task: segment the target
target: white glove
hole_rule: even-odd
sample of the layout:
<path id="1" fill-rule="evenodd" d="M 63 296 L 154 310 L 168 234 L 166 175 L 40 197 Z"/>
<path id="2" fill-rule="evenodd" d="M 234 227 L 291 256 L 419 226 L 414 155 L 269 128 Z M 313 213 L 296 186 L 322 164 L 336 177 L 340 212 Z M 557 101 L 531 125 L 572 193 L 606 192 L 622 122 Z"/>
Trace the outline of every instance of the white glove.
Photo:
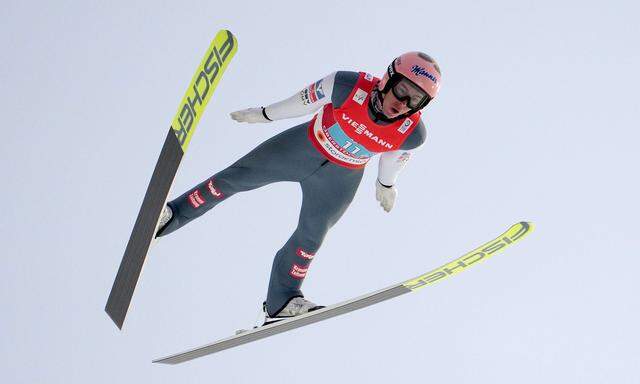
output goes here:
<path id="1" fill-rule="evenodd" d="M 386 212 L 390 212 L 394 205 L 395 200 L 397 195 L 397 190 L 395 186 L 387 187 L 383 185 L 377 180 L 376 183 L 376 200 L 380 202 L 380 204 Z"/>
<path id="2" fill-rule="evenodd" d="M 258 123 L 264 123 L 271 122 L 263 115 L 263 108 L 249 108 L 237 111 L 230 113 L 231 118 L 237 122 Z"/>

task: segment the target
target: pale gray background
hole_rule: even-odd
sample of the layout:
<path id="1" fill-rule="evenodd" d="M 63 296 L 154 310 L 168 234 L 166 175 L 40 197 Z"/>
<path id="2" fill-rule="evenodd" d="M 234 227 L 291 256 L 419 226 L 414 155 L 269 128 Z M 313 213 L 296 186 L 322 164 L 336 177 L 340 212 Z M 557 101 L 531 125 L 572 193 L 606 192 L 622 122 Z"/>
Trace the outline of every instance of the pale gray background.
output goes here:
<path id="1" fill-rule="evenodd" d="M 350 2 L 184 2 L 4 1 L 0 18 L 0 103 L 3 119 L 1 150 L 0 382 L 6 383 L 346 383 L 350 382 L 511 383 L 640 383 L 638 284 L 638 126 L 639 94 L 638 6 L 632 1 Z M 198 221 L 162 241 L 150 254 L 123 332 L 117 330 L 102 310 L 167 129 L 190 79 L 213 35 L 222 27 L 236 33 L 240 47 L 203 118 L 174 184 L 173 197 L 301 119 L 264 125 L 240 125 L 228 119 L 229 111 L 278 101 L 334 70 L 365 70 L 380 76 L 392 58 L 406 50 L 424 50 L 438 59 L 444 74 L 441 96 L 424 113 L 430 139 L 400 176 L 398 205 L 388 215 L 374 201 L 375 166 L 369 167 L 353 205 L 327 238 L 303 287 L 308 297 L 326 305 L 410 278 L 457 256 L 500 233 L 515 221 L 532 220 L 538 228 L 527 240 L 474 269 L 438 285 L 362 311 L 179 366 L 152 366 L 151 359 L 215 340 L 253 323 L 264 295 L 273 255 L 295 227 L 300 201 L 298 185 L 282 183 L 237 196 Z"/>

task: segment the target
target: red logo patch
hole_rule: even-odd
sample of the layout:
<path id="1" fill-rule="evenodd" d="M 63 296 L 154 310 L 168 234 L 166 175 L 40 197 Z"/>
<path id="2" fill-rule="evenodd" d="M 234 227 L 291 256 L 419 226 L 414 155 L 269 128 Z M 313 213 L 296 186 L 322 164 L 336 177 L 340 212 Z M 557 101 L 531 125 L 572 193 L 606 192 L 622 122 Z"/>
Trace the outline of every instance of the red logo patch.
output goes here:
<path id="1" fill-rule="evenodd" d="M 299 280 L 303 279 L 306 275 L 308 270 L 308 266 L 307 268 L 300 266 L 296 264 L 293 264 L 291 270 L 289 271 L 289 275 L 294 278 Z"/>
<path id="2" fill-rule="evenodd" d="M 312 260 L 314 258 L 315 254 L 309 253 L 305 251 L 301 248 L 298 248 L 296 254 L 297 252 L 297 255 L 303 258 L 308 260 Z"/>
<path id="3" fill-rule="evenodd" d="M 199 190 L 195 190 L 195 191 L 190 194 L 189 193 L 188 200 L 192 207 L 196 209 L 198 208 L 206 202 L 202 197 Z"/>
<path id="4" fill-rule="evenodd" d="M 217 199 L 222 199 L 224 196 L 224 194 L 215 187 L 213 183 L 213 179 L 212 179 L 208 182 L 207 186 L 211 194 Z"/>

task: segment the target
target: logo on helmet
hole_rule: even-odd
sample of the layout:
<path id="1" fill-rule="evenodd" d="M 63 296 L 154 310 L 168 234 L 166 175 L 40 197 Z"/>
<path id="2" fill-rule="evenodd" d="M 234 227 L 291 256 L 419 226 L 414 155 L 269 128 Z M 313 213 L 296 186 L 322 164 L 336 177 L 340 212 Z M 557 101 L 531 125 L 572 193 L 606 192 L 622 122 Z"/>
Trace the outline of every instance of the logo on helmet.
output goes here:
<path id="1" fill-rule="evenodd" d="M 430 73 L 424 68 L 417 65 L 415 65 L 411 68 L 411 72 L 415 74 L 417 76 L 422 76 L 426 77 L 431 80 L 435 83 L 437 84 L 437 78 Z"/>

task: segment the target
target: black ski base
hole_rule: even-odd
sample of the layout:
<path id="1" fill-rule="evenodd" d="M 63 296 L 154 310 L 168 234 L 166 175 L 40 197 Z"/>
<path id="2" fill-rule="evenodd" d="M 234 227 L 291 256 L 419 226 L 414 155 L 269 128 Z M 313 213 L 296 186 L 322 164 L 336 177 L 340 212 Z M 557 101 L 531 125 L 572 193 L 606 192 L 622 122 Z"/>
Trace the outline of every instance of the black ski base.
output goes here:
<path id="1" fill-rule="evenodd" d="M 154 231 L 183 156 L 183 151 L 172 128 L 170 128 L 155 168 L 127 246 L 111 291 L 106 305 L 105 310 L 120 330 L 123 324 L 149 248 L 155 234 Z"/>

